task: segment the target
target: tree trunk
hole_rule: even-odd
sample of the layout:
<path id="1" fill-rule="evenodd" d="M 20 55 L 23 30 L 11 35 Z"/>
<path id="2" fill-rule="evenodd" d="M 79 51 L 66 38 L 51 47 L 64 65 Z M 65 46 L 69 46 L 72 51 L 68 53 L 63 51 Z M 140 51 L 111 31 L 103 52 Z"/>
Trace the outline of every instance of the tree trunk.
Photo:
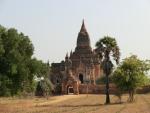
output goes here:
<path id="1" fill-rule="evenodd" d="M 105 54 L 105 62 L 104 71 L 106 75 L 106 103 L 104 104 L 110 104 L 109 90 L 109 75 L 111 74 L 112 64 L 110 60 L 109 54 L 110 52 L 108 49 Z"/>
<path id="2" fill-rule="evenodd" d="M 87 98 L 88 96 L 88 83 L 87 85 L 87 89 L 86 94 L 87 92 Z"/>
<path id="3" fill-rule="evenodd" d="M 106 76 L 106 104 L 110 104 L 109 89 L 109 78 L 107 74 Z"/>
<path id="4" fill-rule="evenodd" d="M 134 101 L 134 90 L 129 90 L 129 100 L 127 101 L 132 102 Z"/>

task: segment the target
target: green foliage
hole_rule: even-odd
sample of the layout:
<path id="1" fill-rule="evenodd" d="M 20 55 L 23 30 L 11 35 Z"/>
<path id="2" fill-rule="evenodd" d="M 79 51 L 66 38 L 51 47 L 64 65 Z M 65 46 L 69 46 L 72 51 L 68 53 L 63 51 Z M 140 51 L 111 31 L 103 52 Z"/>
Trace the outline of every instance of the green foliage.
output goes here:
<path id="1" fill-rule="evenodd" d="M 50 73 L 50 69 L 49 64 L 43 63 L 42 61 L 36 60 L 35 57 L 32 61 L 31 65 L 30 65 L 31 67 L 30 68 L 32 72 L 35 72 L 35 76 L 39 79 L 41 80 L 38 80 L 37 85 L 35 91 L 36 89 L 36 95 L 39 96 L 48 96 L 51 92 L 52 89 L 53 91 L 53 85 L 50 80 L 49 77 Z M 42 78 L 44 79 L 41 79 Z"/>
<path id="2" fill-rule="evenodd" d="M 9 29 L 3 28 L 5 27 L 0 26 L 0 91 L 0 96 L 6 96 L 20 94 L 21 92 L 32 93 L 34 92 L 36 85 L 34 80 L 34 76 L 41 76 L 46 75 L 48 69 L 46 64 L 32 57 L 34 49 L 33 45 L 30 40 L 28 36 L 26 36 L 22 33 L 18 33 L 18 31 L 17 30 L 13 28 Z"/>
<path id="3" fill-rule="evenodd" d="M 10 90 L 12 90 L 7 87 L 9 87 L 13 84 L 12 83 L 7 76 L 1 75 L 0 76 L 0 96 L 5 95 L 6 96 L 10 96 L 11 95 L 10 91 L 11 92 Z"/>
<path id="4" fill-rule="evenodd" d="M 36 58 L 33 58 L 32 61 L 31 60 L 29 67 L 30 65 L 31 72 L 36 73 L 34 74 L 38 77 L 48 77 L 50 72 L 50 68 L 48 64 L 47 66 L 47 64 L 42 62 L 41 60 L 37 60 Z"/>
<path id="5" fill-rule="evenodd" d="M 2 39 L 2 33 L 5 32 L 5 28 L 0 25 L 0 56 L 4 53 L 4 49 Z"/>
<path id="6" fill-rule="evenodd" d="M 120 55 L 119 48 L 117 44 L 117 41 L 115 40 L 116 39 L 108 36 L 103 36 L 105 37 L 96 42 L 96 52 L 99 54 L 100 58 L 106 60 L 106 58 L 109 59 L 111 55 L 112 57 L 113 55 L 113 59 L 117 62 L 115 63 L 119 63 Z"/>
<path id="7" fill-rule="evenodd" d="M 137 58 L 137 56 L 133 55 L 128 58 L 124 59 L 124 60 L 118 67 L 115 71 L 113 76 L 113 80 L 116 85 L 120 91 L 128 91 L 129 93 L 130 102 L 131 101 L 133 101 L 133 96 L 135 92 L 135 91 L 137 88 L 147 84 L 149 81 L 148 77 L 146 76 L 149 69 L 150 69 L 150 65 L 148 61 L 144 61 Z"/>
<path id="8" fill-rule="evenodd" d="M 45 78 L 45 79 L 38 82 L 36 90 L 36 95 L 39 96 L 47 96 L 51 94 L 51 90 L 55 89 L 54 88 L 53 84 L 51 82 L 48 78 Z"/>

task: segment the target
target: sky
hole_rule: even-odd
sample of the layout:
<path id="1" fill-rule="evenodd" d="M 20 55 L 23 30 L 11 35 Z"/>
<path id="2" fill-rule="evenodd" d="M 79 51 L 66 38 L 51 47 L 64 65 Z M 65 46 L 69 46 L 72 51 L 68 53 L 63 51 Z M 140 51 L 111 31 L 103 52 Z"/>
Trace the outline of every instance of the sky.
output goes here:
<path id="1" fill-rule="evenodd" d="M 46 62 L 49 60 L 50 63 L 55 62 L 59 62 L 64 59 L 66 53 L 71 51 L 75 49 L 76 45 L 77 36 L 81 26 L 83 18 L 85 21 L 85 25 L 90 36 L 92 49 L 94 49 L 96 41 L 97 41 L 107 35 L 116 38 L 118 44 L 120 48 L 121 54 L 121 60 L 133 54 L 137 55 L 140 59 L 150 59 L 150 6 L 150 0 L 0 0 L 0 24 L 7 28 L 16 28 L 19 32 L 23 32 L 24 34 L 29 36 L 33 44 L 35 49 L 34 53 L 34 57 L 35 57 Z"/>

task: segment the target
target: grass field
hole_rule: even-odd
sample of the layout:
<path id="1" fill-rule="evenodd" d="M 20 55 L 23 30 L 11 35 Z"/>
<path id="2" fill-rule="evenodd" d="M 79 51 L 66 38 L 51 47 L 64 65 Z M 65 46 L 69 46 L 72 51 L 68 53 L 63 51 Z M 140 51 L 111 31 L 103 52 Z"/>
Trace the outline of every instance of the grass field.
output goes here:
<path id="1" fill-rule="evenodd" d="M 0 98 L 0 113 L 150 113 L 150 94 L 142 95 L 143 94 L 139 95 L 136 95 L 136 101 L 133 103 L 128 103 L 126 102 L 127 98 L 127 95 L 124 95 L 123 98 L 123 102 L 122 104 L 118 104 L 117 102 L 118 98 L 112 95 L 111 96 L 111 103 L 110 105 L 106 105 L 104 104 L 105 100 L 105 95 L 88 95 L 88 98 L 87 95 L 69 95 L 59 96 L 49 97 L 49 99 L 48 100 L 44 98 L 30 98 L 26 99 L 8 98 Z"/>

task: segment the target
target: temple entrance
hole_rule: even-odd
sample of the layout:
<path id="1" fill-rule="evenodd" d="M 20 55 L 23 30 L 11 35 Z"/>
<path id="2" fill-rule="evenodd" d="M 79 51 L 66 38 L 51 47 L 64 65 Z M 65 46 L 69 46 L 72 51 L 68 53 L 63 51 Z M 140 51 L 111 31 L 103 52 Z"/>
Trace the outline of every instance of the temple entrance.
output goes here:
<path id="1" fill-rule="evenodd" d="M 82 85 L 83 83 L 83 74 L 79 74 L 79 79 L 81 82 Z"/>
<path id="2" fill-rule="evenodd" d="M 73 86 L 69 86 L 71 85 L 67 86 L 67 94 L 74 94 L 74 91 Z"/>

